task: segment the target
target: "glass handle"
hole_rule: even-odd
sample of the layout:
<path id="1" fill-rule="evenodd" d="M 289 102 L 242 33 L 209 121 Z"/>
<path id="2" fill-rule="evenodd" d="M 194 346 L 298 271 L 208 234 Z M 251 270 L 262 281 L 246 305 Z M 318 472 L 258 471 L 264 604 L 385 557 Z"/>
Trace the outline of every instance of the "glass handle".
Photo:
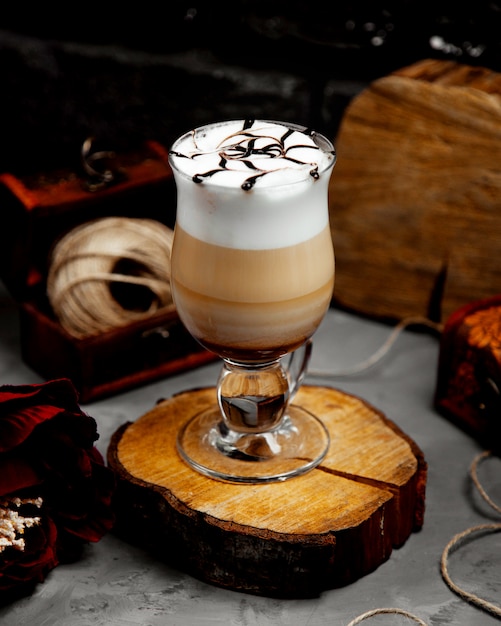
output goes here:
<path id="1" fill-rule="evenodd" d="M 285 367 L 289 378 L 289 397 L 288 402 L 290 403 L 301 385 L 304 379 L 310 359 L 312 350 L 312 340 L 308 339 L 305 343 L 301 345 L 298 349 L 291 353 L 289 357 L 288 363 Z"/>

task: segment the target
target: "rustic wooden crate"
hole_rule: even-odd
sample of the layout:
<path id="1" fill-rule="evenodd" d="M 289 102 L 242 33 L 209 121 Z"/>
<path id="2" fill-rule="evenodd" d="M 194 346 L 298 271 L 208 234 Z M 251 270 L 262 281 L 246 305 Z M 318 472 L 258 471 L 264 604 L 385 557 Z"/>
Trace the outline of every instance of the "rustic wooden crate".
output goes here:
<path id="1" fill-rule="evenodd" d="M 471 302 L 454 312 L 447 320 L 441 339 L 439 365 L 435 401 L 436 407 L 440 412 L 477 439 L 490 450 L 501 452 L 501 295 L 490 298 Z"/>
<path id="2" fill-rule="evenodd" d="M 20 316 L 21 351 L 24 362 L 46 379 L 68 377 L 73 381 L 83 403 L 116 393 L 208 361 L 214 357 L 193 340 L 180 321 L 175 309 L 160 310 L 145 319 L 91 337 L 75 338 L 63 329 L 53 313 L 46 294 L 46 281 L 50 251 L 57 239 L 79 224 L 101 217 L 115 216 L 153 218 L 172 228 L 175 222 L 175 188 L 165 149 L 157 142 L 148 142 L 133 153 L 118 156 L 115 166 L 120 174 L 116 183 L 91 192 L 85 177 L 73 171 L 52 172 L 24 178 L 7 173 L 0 175 L 0 205 L 4 215 L 4 226 L 0 231 L 0 277 L 19 304 Z"/>

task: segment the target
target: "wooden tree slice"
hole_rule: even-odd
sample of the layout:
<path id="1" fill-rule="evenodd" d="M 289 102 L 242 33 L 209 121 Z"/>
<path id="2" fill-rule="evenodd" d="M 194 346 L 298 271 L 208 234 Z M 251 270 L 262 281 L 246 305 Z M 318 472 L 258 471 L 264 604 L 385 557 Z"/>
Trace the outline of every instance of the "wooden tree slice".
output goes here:
<path id="1" fill-rule="evenodd" d="M 499 201 L 501 174 L 498 164 L 501 157 L 501 75 L 488 69 L 463 65 L 449 61 L 425 60 L 375 81 L 353 99 L 345 112 L 336 140 L 338 159 L 331 181 L 330 196 L 331 226 L 337 261 L 335 296 L 337 304 L 366 315 L 395 319 L 418 315 L 440 321 L 468 302 L 501 293 L 501 276 L 498 257 L 501 220 Z"/>
<path id="2" fill-rule="evenodd" d="M 321 465 L 305 475 L 279 483 L 256 485 L 233 484 L 214 480 L 197 473 L 182 461 L 176 450 L 176 437 L 179 427 L 194 413 L 209 407 L 216 399 L 215 388 L 194 389 L 166 399 L 133 423 L 126 424 L 113 435 L 108 451 L 108 462 L 119 480 L 115 503 L 117 517 L 116 532 L 128 541 L 141 545 L 171 564 L 209 583 L 254 594 L 281 597 L 312 597 L 326 589 L 344 585 L 372 571 L 389 557 L 394 547 L 401 546 L 423 523 L 426 477 L 426 463 L 417 445 L 380 412 L 359 398 L 328 387 L 302 386 L 294 402 L 322 418 L 332 438 L 330 449 Z"/>

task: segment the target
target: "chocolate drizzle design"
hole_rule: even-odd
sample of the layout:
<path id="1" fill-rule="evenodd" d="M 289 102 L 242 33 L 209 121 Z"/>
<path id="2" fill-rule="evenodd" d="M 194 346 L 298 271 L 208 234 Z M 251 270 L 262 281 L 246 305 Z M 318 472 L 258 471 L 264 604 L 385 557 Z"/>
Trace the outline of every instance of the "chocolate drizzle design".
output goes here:
<path id="1" fill-rule="evenodd" d="M 235 142 L 224 146 L 218 151 L 220 159 L 217 168 L 201 173 L 195 174 L 191 179 L 196 183 L 202 183 L 205 179 L 210 178 L 219 173 L 229 170 L 228 163 L 237 160 L 245 165 L 250 170 L 258 172 L 249 177 L 242 183 L 241 188 L 245 191 L 251 191 L 257 180 L 275 170 L 263 170 L 257 167 L 251 160 L 253 156 L 272 158 L 280 158 L 299 165 L 311 165 L 310 175 L 315 180 L 319 179 L 318 165 L 314 163 L 309 163 L 294 158 L 287 153 L 293 149 L 303 148 L 320 150 L 318 146 L 295 144 L 285 147 L 286 140 L 295 130 L 289 127 L 280 138 L 255 134 L 251 130 L 255 120 L 246 120 L 241 131 L 236 132 L 224 139 L 224 143 L 235 137 Z M 172 155 L 182 158 L 194 159 L 201 154 L 189 155 L 173 151 Z M 257 140 L 270 139 L 268 144 L 256 146 Z M 313 130 L 307 129 L 303 133 L 309 136 L 314 134 Z M 193 140 L 196 146 L 195 131 L 193 131 Z"/>

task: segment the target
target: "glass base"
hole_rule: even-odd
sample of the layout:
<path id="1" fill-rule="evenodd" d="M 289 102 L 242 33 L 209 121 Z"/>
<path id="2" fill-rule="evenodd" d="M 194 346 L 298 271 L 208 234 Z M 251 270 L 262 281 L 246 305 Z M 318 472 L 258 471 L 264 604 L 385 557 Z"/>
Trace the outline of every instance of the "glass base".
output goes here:
<path id="1" fill-rule="evenodd" d="M 197 471 L 212 478 L 235 483 L 267 483 L 283 481 L 293 477 L 302 475 L 314 468 L 322 461 L 328 450 L 330 443 L 329 433 L 321 421 L 304 409 L 296 405 L 291 405 L 286 416 L 278 427 L 266 433 L 242 433 L 229 430 L 223 422 L 219 408 L 212 408 L 198 414 L 186 423 L 178 434 L 177 447 L 182 458 Z"/>

